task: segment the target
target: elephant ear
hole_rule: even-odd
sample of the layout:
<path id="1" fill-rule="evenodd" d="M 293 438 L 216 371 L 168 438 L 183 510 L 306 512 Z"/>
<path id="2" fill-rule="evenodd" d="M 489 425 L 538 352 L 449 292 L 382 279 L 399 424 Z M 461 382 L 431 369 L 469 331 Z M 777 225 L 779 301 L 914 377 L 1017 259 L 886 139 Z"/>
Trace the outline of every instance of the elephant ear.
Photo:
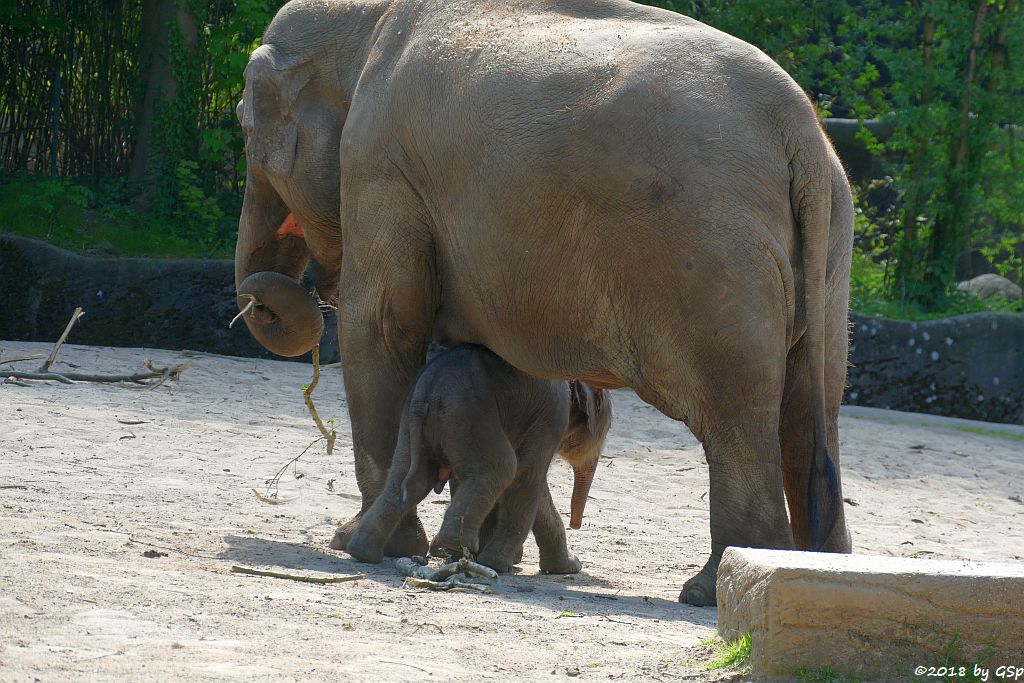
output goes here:
<path id="1" fill-rule="evenodd" d="M 569 383 L 572 397 L 571 422 L 578 425 L 585 425 L 591 436 L 597 436 L 600 427 L 599 418 L 604 399 L 603 392 L 594 390 L 584 383 L 578 380 L 574 380 Z"/>
<path id="2" fill-rule="evenodd" d="M 300 93 L 313 76 L 313 64 L 306 58 L 286 58 L 278 54 L 272 45 L 264 45 L 253 52 L 245 71 L 245 87 L 242 101 L 239 106 L 241 124 L 246 134 L 246 152 L 248 160 L 274 176 L 288 176 L 295 162 L 298 140 L 298 124 L 296 118 L 295 105 Z"/>

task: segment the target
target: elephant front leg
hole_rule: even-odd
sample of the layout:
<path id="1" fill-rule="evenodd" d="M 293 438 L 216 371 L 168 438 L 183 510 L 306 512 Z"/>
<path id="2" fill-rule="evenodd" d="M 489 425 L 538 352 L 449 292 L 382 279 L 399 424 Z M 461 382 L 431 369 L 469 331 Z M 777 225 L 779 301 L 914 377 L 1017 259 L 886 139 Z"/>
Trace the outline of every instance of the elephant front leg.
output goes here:
<path id="1" fill-rule="evenodd" d="M 434 304 L 431 283 L 435 280 L 430 259 L 405 245 L 374 244 L 375 252 L 361 256 L 347 252 L 343 260 L 339 291 L 338 326 L 344 381 L 352 431 L 356 480 L 362 499 L 361 512 L 338 528 L 330 544 L 333 549 L 346 549 L 361 519 L 374 503 L 384 488 L 396 441 L 403 405 L 419 369 L 423 365 L 433 319 Z M 384 555 L 405 556 L 427 553 L 427 534 L 413 509 L 403 516 L 384 546 Z"/>

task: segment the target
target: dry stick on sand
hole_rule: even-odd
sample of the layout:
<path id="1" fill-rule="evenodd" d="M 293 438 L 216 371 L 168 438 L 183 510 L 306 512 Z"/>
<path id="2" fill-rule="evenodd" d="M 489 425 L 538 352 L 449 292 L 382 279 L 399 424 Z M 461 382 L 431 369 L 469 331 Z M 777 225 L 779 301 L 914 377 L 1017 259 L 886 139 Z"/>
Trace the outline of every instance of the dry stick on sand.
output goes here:
<path id="1" fill-rule="evenodd" d="M 276 578 L 316 584 L 329 584 L 356 581 L 366 578 L 364 574 L 346 575 L 327 577 L 319 577 L 291 574 L 257 569 L 236 565 L 231 566 L 231 572 L 255 576 Z"/>
<path id="2" fill-rule="evenodd" d="M 0 371 L 0 375 L 6 379 L 37 380 L 53 380 L 69 385 L 76 381 L 98 383 L 117 383 L 127 387 L 133 384 L 150 389 L 159 386 L 169 379 L 179 382 L 181 373 L 189 366 L 191 361 L 182 364 L 162 368 L 154 366 L 152 361 L 146 360 L 143 365 L 149 372 L 109 375 L 82 373 L 52 372 L 51 368 L 56 359 L 58 353 L 76 322 L 85 314 L 81 307 L 76 307 L 67 325 L 49 355 L 36 372 Z M 7 359 L 3 359 L 3 363 L 37 359 L 43 356 L 33 355 Z"/>

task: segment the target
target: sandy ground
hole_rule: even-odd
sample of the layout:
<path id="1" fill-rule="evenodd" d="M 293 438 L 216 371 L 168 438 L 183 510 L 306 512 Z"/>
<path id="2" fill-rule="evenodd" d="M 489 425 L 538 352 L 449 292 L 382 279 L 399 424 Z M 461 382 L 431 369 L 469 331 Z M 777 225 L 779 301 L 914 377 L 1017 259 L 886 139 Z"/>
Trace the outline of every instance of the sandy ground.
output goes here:
<path id="1" fill-rule="evenodd" d="M 720 680 L 730 676 L 705 671 L 706 650 L 697 643 L 715 632 L 716 611 L 678 605 L 681 583 L 704 562 L 709 543 L 706 463 L 700 446 L 682 425 L 670 421 L 626 391 L 615 392 L 616 418 L 582 530 L 569 533 L 569 544 L 584 563 L 584 573 L 573 577 L 538 575 L 536 547 L 529 542 L 521 571 L 489 595 L 432 593 L 406 587 L 391 565 L 364 565 L 326 547 L 336 523 L 356 513 L 358 500 L 343 390 L 336 371 L 325 376 L 315 396 L 323 417 L 337 417 L 339 441 L 332 457 L 318 444 L 280 479 L 280 496 L 293 501 L 273 506 L 259 502 L 250 489 L 265 489 L 265 482 L 317 437 L 299 393 L 311 370 L 305 365 L 197 355 L 180 383 L 149 391 L 88 384 L 0 385 L 0 680 L 317 680 L 364 681 L 445 680 Z M 963 424 L 878 411 L 855 411 L 841 418 L 844 493 L 856 551 L 906 556 L 1024 562 L 1024 430 L 988 425 L 997 435 L 963 431 Z M 148 357 L 160 364 L 180 362 L 181 352 L 68 346 L 55 369 L 73 364 L 94 372 L 135 369 Z M 364 581 L 318 585 L 232 574 L 233 563 L 295 573 L 366 573 Z M 552 493 L 567 513 L 572 473 L 562 462 L 551 472 Z M 420 506 L 428 530 L 438 529 L 448 491 Z M 8 342 L 4 355 L 48 351 L 48 345 Z"/>

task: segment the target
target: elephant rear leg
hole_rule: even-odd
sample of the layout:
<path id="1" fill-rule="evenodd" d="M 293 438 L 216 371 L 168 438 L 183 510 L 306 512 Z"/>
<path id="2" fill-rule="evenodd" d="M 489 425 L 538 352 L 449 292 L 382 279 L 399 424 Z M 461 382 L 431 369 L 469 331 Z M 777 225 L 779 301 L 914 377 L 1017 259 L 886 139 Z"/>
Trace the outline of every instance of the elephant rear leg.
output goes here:
<path id="1" fill-rule="evenodd" d="M 422 432 L 422 424 L 417 420 L 409 420 L 407 409 L 401 424 L 397 446 L 384 488 L 370 507 L 361 517 L 345 549 L 351 555 L 360 561 L 379 563 L 385 555 L 397 556 L 387 544 L 404 519 L 415 518 L 416 505 L 423 500 L 433 487 L 435 479 L 432 469 L 427 461 L 428 453 L 418 452 L 416 459 L 416 470 L 412 470 L 411 448 L 423 449 L 423 445 L 418 436 L 414 438 L 410 432 Z"/>
<path id="2" fill-rule="evenodd" d="M 502 501 L 499 501 L 487 516 L 480 529 L 479 534 L 479 541 L 481 548 L 486 547 L 494 535 L 497 524 L 497 520 Z M 450 496 L 455 497 L 459 485 L 456 478 L 452 477 L 449 481 Z M 521 545 L 516 551 L 513 564 L 518 564 L 522 561 L 523 555 L 523 546 Z M 440 554 L 449 557 L 452 553 L 446 550 L 442 550 Z M 431 552 L 434 552 L 433 546 Z"/>
<path id="3" fill-rule="evenodd" d="M 515 478 L 517 467 L 517 456 L 495 417 L 473 424 L 451 425 L 452 430 L 445 438 L 444 455 L 459 479 L 459 485 L 453 495 L 440 530 L 431 544 L 431 553 L 448 552 L 456 554 L 465 551 L 475 554 L 480 550 L 480 530 L 498 500 Z"/>
<path id="4" fill-rule="evenodd" d="M 680 595 L 681 602 L 702 606 L 715 605 L 717 569 L 724 549 L 729 546 L 792 549 L 793 539 L 786 511 L 778 427 L 785 372 L 786 343 L 784 317 L 773 318 L 764 312 L 771 307 L 762 304 L 764 310 L 731 308 L 729 320 L 704 320 L 705 330 L 715 331 L 693 340 L 686 347 L 682 372 L 662 373 L 656 392 L 648 385 L 636 393 L 671 417 L 687 421 L 703 444 L 710 474 L 709 504 L 710 508 L 711 553 L 702 571 L 686 582 Z M 752 295 L 746 302 L 755 308 L 759 299 Z"/>
<path id="5" fill-rule="evenodd" d="M 477 558 L 479 562 L 500 572 L 510 572 L 517 561 L 516 555 L 520 553 L 537 516 L 537 485 L 526 476 L 518 476 L 499 499 L 496 509 L 496 524 L 490 540 L 481 550 Z"/>

